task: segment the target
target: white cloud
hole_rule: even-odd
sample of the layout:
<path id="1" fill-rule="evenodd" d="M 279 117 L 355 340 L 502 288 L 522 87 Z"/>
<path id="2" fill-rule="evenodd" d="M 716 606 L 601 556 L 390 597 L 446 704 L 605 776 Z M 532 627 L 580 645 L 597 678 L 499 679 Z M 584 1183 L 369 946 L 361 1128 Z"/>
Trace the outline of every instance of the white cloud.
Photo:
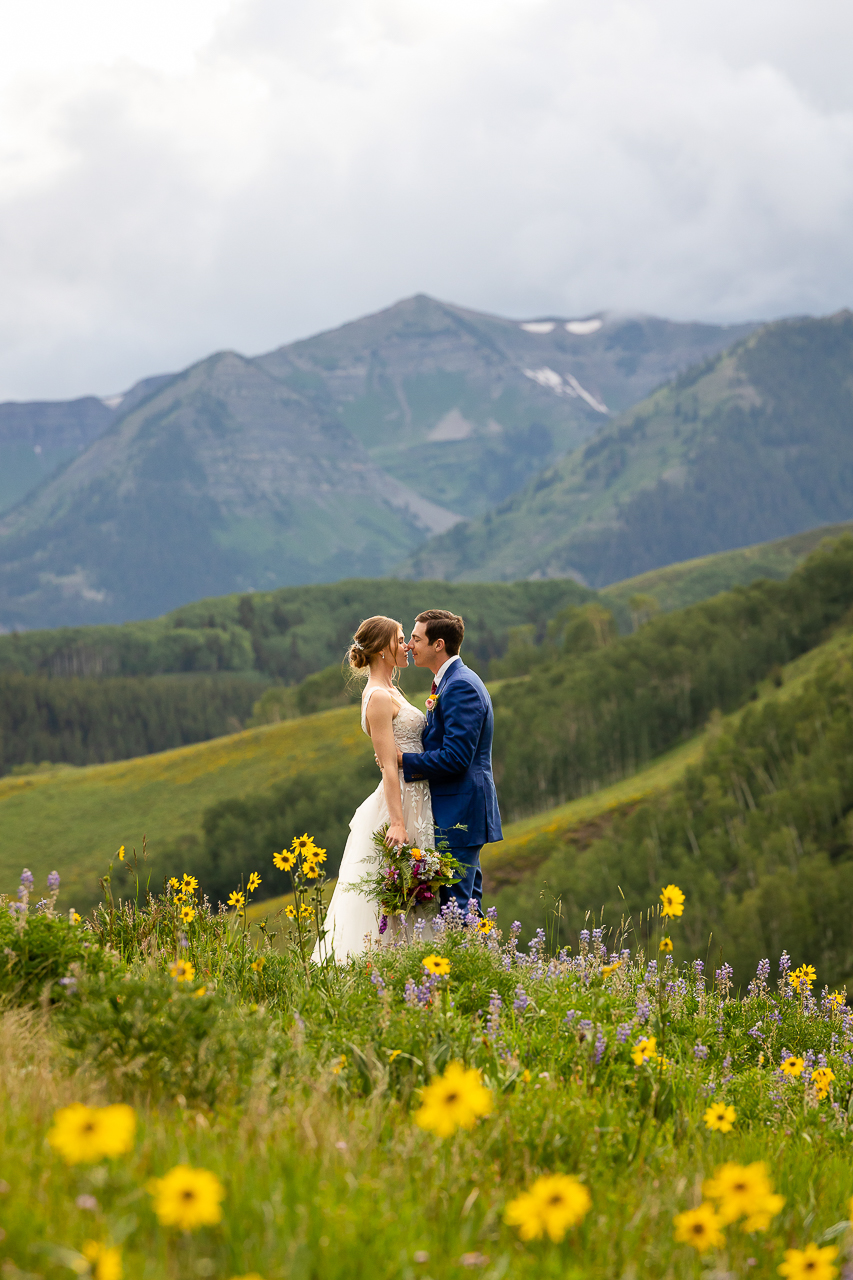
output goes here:
<path id="1" fill-rule="evenodd" d="M 320 0 L 142 0 L 3 3 L 0 18 L 12 32 L 0 55 L 0 272 L 0 397 L 105 393 L 228 345 L 252 352 L 342 321 L 417 291 L 504 313 L 582 315 L 606 307 L 721 320 L 835 309 L 853 298 L 853 86 L 844 61 L 853 39 L 853 9 L 823 0 L 697 0 L 690 6 L 668 0 Z"/>

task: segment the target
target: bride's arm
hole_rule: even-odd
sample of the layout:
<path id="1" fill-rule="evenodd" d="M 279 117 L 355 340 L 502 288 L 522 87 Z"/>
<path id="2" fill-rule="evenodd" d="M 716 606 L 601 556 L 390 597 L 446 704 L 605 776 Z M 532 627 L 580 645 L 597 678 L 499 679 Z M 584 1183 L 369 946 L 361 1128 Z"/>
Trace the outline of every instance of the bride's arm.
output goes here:
<path id="1" fill-rule="evenodd" d="M 377 689 L 371 696 L 365 717 L 382 773 L 386 803 L 390 819 L 390 824 L 386 839 L 390 846 L 408 843 L 408 837 L 403 818 L 397 759 L 397 749 L 393 731 L 393 705 L 391 697 L 384 689 Z"/>

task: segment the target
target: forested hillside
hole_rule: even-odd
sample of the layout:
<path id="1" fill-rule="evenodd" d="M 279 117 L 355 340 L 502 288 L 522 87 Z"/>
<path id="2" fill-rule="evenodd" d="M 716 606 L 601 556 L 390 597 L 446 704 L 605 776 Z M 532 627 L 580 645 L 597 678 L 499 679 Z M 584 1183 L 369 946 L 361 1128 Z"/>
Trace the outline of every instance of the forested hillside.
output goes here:
<path id="1" fill-rule="evenodd" d="M 698 730 L 714 710 L 731 710 L 749 698 L 755 684 L 773 668 L 816 646 L 853 605 L 853 538 L 846 537 L 827 549 L 819 549 L 783 583 L 761 581 L 678 612 L 653 618 L 634 633 L 575 656 L 571 651 L 535 669 L 529 679 L 506 686 L 495 700 L 495 769 L 504 813 L 511 817 L 532 813 L 593 790 L 637 770 L 645 762 Z"/>
<path id="2" fill-rule="evenodd" d="M 14 768 L 48 762 L 61 762 L 79 766 L 140 756 L 234 732 L 243 728 L 264 688 L 263 680 L 247 675 L 78 678 L 63 679 L 8 672 L 0 673 L 0 775 Z"/>
<path id="3" fill-rule="evenodd" d="M 568 579 L 507 584 L 455 585 L 437 581 L 416 582 L 394 579 L 356 579 L 343 582 L 211 598 L 186 605 L 159 619 L 116 626 L 62 628 L 0 635 L 0 671 L 58 675 L 146 675 L 179 672 L 254 671 L 292 684 L 341 660 L 356 628 L 365 617 L 385 613 L 410 627 L 416 614 L 427 607 L 448 608 L 464 615 L 466 622 L 465 658 L 479 669 L 505 652 L 512 627 L 530 624 L 541 638 L 551 617 L 567 606 L 595 599 L 595 593 Z"/>
<path id="4" fill-rule="evenodd" d="M 737 982 L 745 982 L 765 955 L 775 963 L 786 947 L 795 966 L 807 961 L 832 985 L 853 974 L 853 939 L 849 924 L 853 908 L 853 632 L 848 624 L 834 642 L 808 656 L 806 673 L 785 672 L 782 685 L 729 721 L 716 721 L 708 733 L 703 757 L 661 795 L 648 795 L 642 774 L 622 786 L 608 808 L 607 796 L 591 797 L 575 820 L 568 810 L 556 820 L 527 825 L 518 869 L 512 866 L 512 852 L 495 845 L 500 904 L 532 932 L 548 918 L 553 931 L 574 944 L 589 907 L 611 922 L 631 913 L 638 928 L 649 899 L 649 883 L 678 883 L 692 907 L 676 957 L 696 953 L 733 964 Z M 551 914 L 558 901 L 562 924 Z"/>
<path id="5" fill-rule="evenodd" d="M 853 518 L 853 315 L 848 310 L 823 319 L 786 320 L 765 326 L 727 351 L 663 387 L 616 420 L 603 426 L 592 440 L 540 474 L 519 493 L 480 518 L 429 541 L 406 562 L 405 571 L 416 576 L 442 574 L 450 579 L 488 580 L 570 572 L 598 587 L 679 561 L 794 533 Z"/>

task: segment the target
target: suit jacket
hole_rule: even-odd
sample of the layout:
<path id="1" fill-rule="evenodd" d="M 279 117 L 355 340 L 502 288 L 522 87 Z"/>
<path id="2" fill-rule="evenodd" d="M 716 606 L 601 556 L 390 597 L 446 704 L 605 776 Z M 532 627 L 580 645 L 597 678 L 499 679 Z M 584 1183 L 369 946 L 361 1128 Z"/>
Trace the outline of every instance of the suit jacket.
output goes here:
<path id="1" fill-rule="evenodd" d="M 494 724 L 492 705 L 487 689 L 476 673 L 459 661 L 453 663 L 441 683 L 436 704 L 428 715 L 423 737 L 423 753 L 403 753 L 403 771 L 406 782 L 429 779 L 437 840 L 443 839 L 453 848 L 477 846 L 502 839 L 501 821 L 492 770 L 491 754 Z"/>

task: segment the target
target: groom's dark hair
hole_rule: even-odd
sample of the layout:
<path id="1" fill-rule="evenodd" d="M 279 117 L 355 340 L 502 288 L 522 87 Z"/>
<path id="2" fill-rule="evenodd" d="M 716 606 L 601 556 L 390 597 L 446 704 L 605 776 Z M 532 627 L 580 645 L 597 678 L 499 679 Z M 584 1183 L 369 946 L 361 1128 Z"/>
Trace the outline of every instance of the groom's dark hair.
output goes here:
<path id="1" fill-rule="evenodd" d="M 464 637 L 465 626 L 463 618 L 445 610 L 427 610 L 417 615 L 416 621 L 424 623 L 428 642 L 433 646 L 438 639 L 443 639 L 445 643 L 445 650 L 450 657 L 458 654 Z"/>

